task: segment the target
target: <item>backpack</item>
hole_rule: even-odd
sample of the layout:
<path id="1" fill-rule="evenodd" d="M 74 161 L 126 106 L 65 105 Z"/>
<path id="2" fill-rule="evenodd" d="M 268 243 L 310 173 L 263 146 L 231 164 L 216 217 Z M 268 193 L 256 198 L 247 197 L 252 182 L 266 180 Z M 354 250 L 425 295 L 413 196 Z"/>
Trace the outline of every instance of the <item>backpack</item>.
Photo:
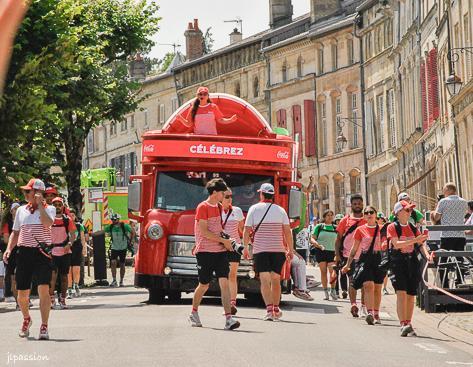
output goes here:
<path id="1" fill-rule="evenodd" d="M 381 260 L 379 266 L 378 264 L 379 269 L 383 271 L 387 271 L 390 267 L 391 258 L 393 253 L 398 256 L 401 255 L 401 251 L 391 248 L 389 239 L 387 240 L 388 244 L 388 249 L 381 251 Z M 400 238 L 402 234 L 402 229 L 401 224 L 396 219 L 393 223 L 394 224 L 397 236 Z M 387 228 L 391 223 L 387 223 L 382 227 L 381 232 L 381 238 L 387 237 Z M 408 224 L 414 235 L 418 234 L 418 230 L 412 223 L 408 222 Z"/>
<path id="2" fill-rule="evenodd" d="M 344 247 L 344 242 L 347 236 L 355 231 L 358 227 L 361 220 L 359 220 L 348 229 L 342 237 L 341 240 L 341 249 L 345 248 Z"/>
<path id="3" fill-rule="evenodd" d="M 134 254 L 134 249 L 132 245 L 131 240 L 128 236 L 126 232 L 125 225 L 125 223 L 121 222 L 119 222 L 120 227 L 122 231 L 123 237 L 126 238 L 127 242 L 127 250 L 133 254 Z M 115 225 L 111 224 L 110 227 L 110 233 L 112 233 L 112 227 Z M 111 237 L 112 239 L 113 242 L 113 237 Z"/>
<path id="4" fill-rule="evenodd" d="M 69 242 L 69 229 L 68 231 L 69 225 L 69 217 L 66 215 L 64 214 L 62 215 L 63 223 L 60 225 L 53 224 L 52 227 L 64 227 L 66 234 L 66 238 L 64 242 L 60 244 L 55 244 L 57 245 L 64 246 L 68 244 Z"/>
<path id="5" fill-rule="evenodd" d="M 327 225 L 323 224 L 320 226 L 316 227 L 316 229 L 318 228 L 317 232 L 315 233 L 314 233 L 317 237 L 317 239 L 322 231 L 323 231 L 331 233 L 337 233 L 335 224 L 334 226 L 333 224 L 334 230 L 329 230 L 325 228 L 326 226 Z"/>

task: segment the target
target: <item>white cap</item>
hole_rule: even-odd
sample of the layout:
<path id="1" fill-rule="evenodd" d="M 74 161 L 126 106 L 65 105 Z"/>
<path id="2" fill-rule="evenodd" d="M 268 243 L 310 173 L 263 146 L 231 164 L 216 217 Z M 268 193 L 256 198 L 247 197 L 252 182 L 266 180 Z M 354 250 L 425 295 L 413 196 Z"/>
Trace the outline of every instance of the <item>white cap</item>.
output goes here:
<path id="1" fill-rule="evenodd" d="M 407 200 L 411 199 L 410 198 L 409 194 L 405 192 L 403 192 L 398 195 L 398 201 Z"/>
<path id="2" fill-rule="evenodd" d="M 258 191 L 259 192 L 270 194 L 274 195 L 275 191 L 274 186 L 272 184 L 268 183 L 263 183 Z"/>

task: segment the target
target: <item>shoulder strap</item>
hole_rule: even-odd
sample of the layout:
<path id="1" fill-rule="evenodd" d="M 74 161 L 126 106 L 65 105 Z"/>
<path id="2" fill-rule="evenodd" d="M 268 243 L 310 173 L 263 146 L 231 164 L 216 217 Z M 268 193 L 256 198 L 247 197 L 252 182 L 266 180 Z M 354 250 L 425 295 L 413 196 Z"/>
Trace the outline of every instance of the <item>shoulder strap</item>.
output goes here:
<path id="1" fill-rule="evenodd" d="M 255 228 L 253 232 L 253 235 L 256 234 L 256 233 L 263 222 L 273 203 L 269 203 L 271 204 L 269 205 L 261 220 Z"/>
<path id="2" fill-rule="evenodd" d="M 346 237 L 350 234 L 355 231 L 358 226 L 360 222 L 361 221 L 358 221 L 350 227 L 345 233 L 342 237 L 342 243 L 343 243 Z"/>
<path id="3" fill-rule="evenodd" d="M 66 230 L 66 232 L 68 232 L 69 224 L 69 217 L 67 215 L 63 214 L 63 224 Z"/>
<path id="4" fill-rule="evenodd" d="M 233 209 L 234 208 L 230 207 L 225 219 L 224 224 L 223 222 L 222 228 L 224 228 L 227 223 L 228 220 L 233 210 Z"/>
<path id="5" fill-rule="evenodd" d="M 413 224 L 409 222 L 409 224 L 408 222 L 409 226 L 411 229 L 415 237 L 416 235 L 417 237 L 419 230 L 418 232 L 418 228 Z"/>
<path id="6" fill-rule="evenodd" d="M 128 237 L 126 233 L 125 227 L 125 223 L 124 222 L 120 222 L 120 226 L 124 237 L 128 239 Z"/>
<path id="7" fill-rule="evenodd" d="M 395 228 L 398 238 L 400 238 L 402 234 L 402 228 L 400 222 L 396 220 L 396 221 L 393 222 L 395 227 Z"/>
<path id="8" fill-rule="evenodd" d="M 379 228 L 378 224 L 375 229 L 375 232 L 372 240 L 371 243 L 370 247 L 368 251 L 369 253 L 373 253 L 374 247 L 374 245 L 376 241 L 379 229 Z"/>

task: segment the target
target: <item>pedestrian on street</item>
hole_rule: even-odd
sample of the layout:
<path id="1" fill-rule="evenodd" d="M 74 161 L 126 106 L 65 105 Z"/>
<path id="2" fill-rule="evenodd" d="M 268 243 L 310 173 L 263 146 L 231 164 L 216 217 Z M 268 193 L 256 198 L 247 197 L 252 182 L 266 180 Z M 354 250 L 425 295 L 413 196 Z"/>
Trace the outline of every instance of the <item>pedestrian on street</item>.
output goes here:
<path id="1" fill-rule="evenodd" d="M 80 290 L 79 286 L 80 276 L 80 267 L 82 263 L 83 259 L 87 253 L 87 246 L 85 236 L 86 229 L 79 220 L 74 209 L 70 209 L 71 217 L 75 225 L 75 232 L 74 230 L 75 239 L 72 243 L 71 264 L 68 276 L 68 291 L 67 298 L 73 298 L 71 296 L 80 297 Z"/>
<path id="2" fill-rule="evenodd" d="M 15 277 L 16 261 L 16 253 L 18 248 L 16 245 L 12 250 L 8 262 L 5 262 L 5 296 L 9 297 L 13 296 L 16 303 L 17 301 L 17 293 Z M 15 202 L 11 204 L 10 209 L 3 218 L 2 223 L 2 234 L 4 243 L 8 246 L 10 234 L 12 233 L 14 220 L 17 210 L 21 206 L 19 202 Z M 19 311 L 19 307 L 17 303 L 17 308 Z"/>
<path id="3" fill-rule="evenodd" d="M 237 115 L 234 115 L 229 118 L 225 118 L 217 105 L 212 102 L 209 97 L 209 91 L 207 87 L 202 86 L 197 89 L 196 98 L 191 109 L 189 111 L 186 118 L 179 114 L 177 115 L 177 119 L 187 127 L 192 128 L 194 134 L 211 135 L 218 135 L 217 123 L 224 124 L 234 123 L 237 119 Z"/>
<path id="4" fill-rule="evenodd" d="M 112 281 L 110 285 L 112 287 L 117 287 L 118 285 L 116 278 L 117 268 L 117 262 L 120 266 L 120 281 L 119 286 L 123 288 L 124 284 L 125 269 L 127 251 L 129 247 L 133 242 L 135 232 L 130 225 L 120 220 L 120 216 L 116 213 L 113 213 L 110 218 L 112 222 L 111 224 L 105 227 L 105 232 L 109 235 L 111 240 L 110 263 L 112 275 Z"/>
<path id="5" fill-rule="evenodd" d="M 53 249 L 52 250 L 53 266 L 54 264 L 51 280 L 50 291 L 51 307 L 55 308 L 56 304 L 54 293 L 58 276 L 59 276 L 60 290 L 58 298 L 58 307 L 61 309 L 67 309 L 66 300 L 68 284 L 68 275 L 71 263 L 71 244 L 75 239 L 75 224 L 72 218 L 64 213 L 64 202 L 61 197 L 57 197 L 52 200 L 53 207 L 55 207 L 56 213 L 53 225 L 51 229 Z"/>
<path id="6" fill-rule="evenodd" d="M 354 280 L 353 287 L 357 289 L 362 287 L 364 291 L 364 298 L 367 309 L 367 314 L 364 320 L 370 325 L 381 324 L 379 313 L 381 301 L 381 290 L 386 273 L 379 268 L 381 261 L 381 241 L 380 228 L 377 222 L 377 210 L 372 206 L 367 206 L 363 212 L 366 223 L 355 230 L 354 235 L 354 242 L 352 247 L 346 264 L 341 271 L 346 274 L 351 268 L 353 259 L 358 258 L 355 268 L 355 275 L 358 279 Z"/>
<path id="7" fill-rule="evenodd" d="M 289 260 L 293 260 L 294 250 L 293 238 L 288 216 L 284 209 L 280 206 L 274 203 L 275 190 L 273 185 L 269 183 L 263 183 L 258 191 L 260 195 L 260 203 L 253 205 L 249 210 L 247 215 L 243 237 L 245 248 L 251 243 L 253 247 L 253 253 L 255 270 L 259 275 L 261 286 L 261 291 L 266 307 L 266 313 L 264 320 L 271 321 L 281 319 L 282 313 L 279 308 L 279 304 L 281 296 L 281 273 L 286 260 L 286 252 Z"/>
<path id="8" fill-rule="evenodd" d="M 29 312 L 29 299 L 32 277 L 35 276 L 38 286 L 42 324 L 40 328 L 39 339 L 49 339 L 48 328 L 48 322 L 50 309 L 49 286 L 51 279 L 52 260 L 47 248 L 52 244 L 51 228 L 54 222 L 55 214 L 55 208 L 46 204 L 43 197 L 45 186 L 40 179 L 31 179 L 27 185 L 21 187 L 26 200 L 28 204 L 22 206 L 17 210 L 8 246 L 3 257 L 4 261 L 8 262 L 14 246 L 18 246 L 16 258 L 17 265 L 16 270 L 16 278 L 18 294 L 18 301 L 23 317 L 23 323 L 19 333 L 19 337 L 28 337 L 32 321 Z"/>
<path id="9" fill-rule="evenodd" d="M 223 179 L 219 178 L 211 179 L 205 186 L 209 195 L 207 199 L 199 204 L 196 209 L 195 222 L 195 236 L 196 246 L 194 251 L 196 255 L 199 283 L 195 290 L 192 305 L 192 311 L 189 317 L 189 321 L 193 327 L 202 327 L 198 311 L 201 302 L 203 297 L 207 291 L 214 272 L 219 284 L 221 293 L 221 299 L 226 320 L 224 327 L 225 330 L 233 330 L 239 327 L 240 323 L 231 316 L 230 291 L 228 276 L 229 276 L 229 262 L 228 251 L 233 251 L 232 242 L 236 240 L 229 238 L 224 238 L 221 203 L 224 197 L 224 193 L 228 191 L 228 187 Z"/>
<path id="10" fill-rule="evenodd" d="M 424 224 L 424 216 L 419 210 L 415 209 L 411 212 L 411 216 L 408 221 L 418 227 L 423 224 Z M 408 193 L 404 192 L 403 192 L 398 195 L 398 202 L 402 201 L 406 201 L 409 203 L 413 203 Z M 388 218 L 390 223 L 394 222 L 396 218 L 396 216 L 394 212 L 392 212 Z"/>
<path id="11" fill-rule="evenodd" d="M 308 301 L 313 301 L 313 298 L 308 290 L 307 273 L 306 269 L 307 267 L 306 261 L 300 253 L 295 249 L 294 255 L 291 261 L 291 274 L 294 284 L 293 295 L 298 298 Z"/>
<path id="12" fill-rule="evenodd" d="M 224 192 L 224 197 L 222 201 L 222 211 L 223 231 L 232 238 L 239 244 L 241 244 L 241 237 L 244 227 L 244 216 L 241 208 L 232 205 L 233 195 L 231 189 Z M 237 312 L 236 304 L 237 300 L 238 286 L 237 279 L 238 267 L 240 263 L 241 255 L 236 251 L 228 251 L 229 264 L 230 268 L 229 273 L 230 300 L 231 308 L 231 314 L 235 315 Z"/>
<path id="13" fill-rule="evenodd" d="M 45 192 L 45 198 L 46 202 L 48 205 L 52 205 L 52 202 L 58 195 L 57 189 L 53 186 L 47 186 Z"/>
<path id="14" fill-rule="evenodd" d="M 314 249 L 316 258 L 321 274 L 321 279 L 326 301 L 331 296 L 333 300 L 337 300 L 338 296 L 336 288 L 337 276 L 336 271 L 333 269 L 335 265 L 335 245 L 337 238 L 337 233 L 336 228 L 333 224 L 334 214 L 333 210 L 327 210 L 322 214 L 323 223 L 316 225 L 311 237 L 311 244 Z M 328 279 L 330 279 L 330 293 L 328 287 Z"/>
<path id="15" fill-rule="evenodd" d="M 387 235 L 388 247 L 392 249 L 390 263 L 390 280 L 396 292 L 397 300 L 397 311 L 401 327 L 401 336 L 405 337 L 411 335 L 416 335 L 412 326 L 412 321 L 415 303 L 415 297 L 417 293 L 417 289 L 421 280 L 420 271 L 420 265 L 418 261 L 416 251 L 420 251 L 430 262 L 430 257 L 425 242 L 428 236 L 420 233 L 419 229 L 409 221 L 412 211 L 416 204 L 405 201 L 401 201 L 395 204 L 394 209 L 396 220 L 388 226 Z"/>
<path id="16" fill-rule="evenodd" d="M 356 194 L 351 196 L 350 200 L 351 206 L 351 214 L 346 216 L 342 219 L 337 227 L 337 239 L 335 245 L 335 261 L 339 267 L 343 267 L 346 263 L 354 243 L 354 231 L 360 226 L 367 224 L 363 214 L 363 196 Z M 351 304 L 351 313 L 353 317 L 358 317 L 359 308 L 356 301 L 357 291 L 352 287 L 351 282 L 352 272 L 349 270 L 348 275 L 350 285 L 349 288 L 349 296 Z M 341 277 L 341 283 L 342 289 L 347 286 L 342 283 L 346 281 L 346 277 Z M 362 292 L 362 312 L 364 315 L 364 312 L 363 291 Z M 356 256 L 355 260 L 359 259 Z"/>

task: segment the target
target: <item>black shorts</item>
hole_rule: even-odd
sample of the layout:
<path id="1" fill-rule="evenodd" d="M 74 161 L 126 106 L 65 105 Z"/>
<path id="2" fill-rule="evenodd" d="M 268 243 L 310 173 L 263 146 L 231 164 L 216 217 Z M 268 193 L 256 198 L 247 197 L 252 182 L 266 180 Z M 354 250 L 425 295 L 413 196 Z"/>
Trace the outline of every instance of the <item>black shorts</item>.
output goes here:
<path id="1" fill-rule="evenodd" d="M 52 260 L 44 255 L 35 247 L 26 247 L 22 246 L 18 248 L 16 256 L 16 281 L 18 290 L 30 290 L 33 276 L 34 276 L 37 284 L 40 285 L 50 285 L 51 277 L 53 267 Z"/>
<path id="2" fill-rule="evenodd" d="M 200 252 L 196 254 L 197 264 L 199 283 L 204 284 L 209 284 L 212 278 L 213 272 L 217 278 L 228 278 L 229 272 L 229 260 L 227 252 L 209 253 L 211 252 Z"/>
<path id="3" fill-rule="evenodd" d="M 234 251 L 227 251 L 228 259 L 229 262 L 233 262 L 240 263 L 241 257 L 241 256 L 238 252 Z"/>
<path id="4" fill-rule="evenodd" d="M 16 264 L 16 256 L 18 248 L 16 245 L 11 252 L 9 257 L 8 262 L 5 266 L 6 274 L 9 275 L 13 275 L 15 274 Z"/>
<path id="5" fill-rule="evenodd" d="M 285 252 L 263 252 L 252 255 L 254 259 L 255 271 L 258 273 L 268 272 L 272 272 L 276 273 L 280 275 L 284 264 L 286 260 L 286 256 Z"/>
<path id="6" fill-rule="evenodd" d="M 390 263 L 390 275 L 389 277 L 395 291 L 406 291 L 407 295 L 415 296 L 420 282 L 417 269 L 413 269 L 414 265 L 412 258 L 406 255 L 399 255 L 394 257 L 392 257 Z"/>
<path id="7" fill-rule="evenodd" d="M 118 261 L 120 264 L 121 265 L 125 264 L 127 251 L 126 249 L 124 250 L 116 250 L 112 249 L 111 252 L 110 261 L 119 259 L 118 260 Z"/>
<path id="8" fill-rule="evenodd" d="M 54 271 L 58 272 L 61 275 L 68 275 L 71 264 L 71 254 L 64 254 L 66 255 L 58 256 L 53 256 L 53 261 Z"/>
<path id="9" fill-rule="evenodd" d="M 382 285 L 386 276 L 386 271 L 383 271 L 379 269 L 379 265 L 381 261 L 381 254 L 379 253 L 374 253 L 372 261 L 367 264 L 363 277 L 364 278 L 363 282 L 372 281 L 376 284 L 380 285 L 381 283 Z"/>
<path id="10" fill-rule="evenodd" d="M 82 244 L 73 244 L 72 247 L 71 262 L 71 266 L 80 266 L 82 261 Z"/>
<path id="11" fill-rule="evenodd" d="M 327 262 L 328 263 L 334 262 L 335 252 L 336 251 L 325 250 L 323 251 L 317 248 L 314 249 L 315 256 L 317 263 Z"/>

